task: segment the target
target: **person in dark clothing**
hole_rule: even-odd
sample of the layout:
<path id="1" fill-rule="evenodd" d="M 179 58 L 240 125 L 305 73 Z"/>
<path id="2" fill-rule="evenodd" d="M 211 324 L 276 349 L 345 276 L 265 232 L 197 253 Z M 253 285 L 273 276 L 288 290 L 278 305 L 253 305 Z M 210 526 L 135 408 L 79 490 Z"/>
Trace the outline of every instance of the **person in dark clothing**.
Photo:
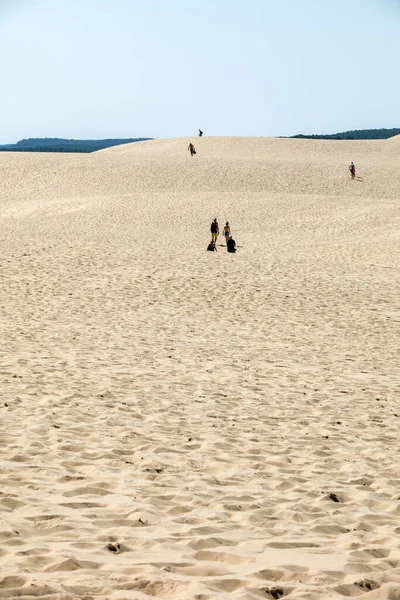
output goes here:
<path id="1" fill-rule="evenodd" d="M 212 221 L 210 229 L 211 233 L 211 241 L 217 242 L 217 240 L 219 233 L 219 227 L 218 222 L 216 217 L 213 222 Z"/>
<path id="2" fill-rule="evenodd" d="M 191 143 L 189 143 L 188 150 L 190 152 L 191 156 L 195 155 L 196 153 L 196 151 L 194 145 Z"/>
<path id="3" fill-rule="evenodd" d="M 207 249 L 207 251 L 215 251 L 216 253 L 217 249 L 216 245 L 214 241 L 211 241 L 208 246 Z"/>
<path id="4" fill-rule="evenodd" d="M 236 243 L 234 239 L 233 239 L 231 235 L 227 241 L 227 249 L 228 253 L 235 253 L 236 251 Z"/>
<path id="5" fill-rule="evenodd" d="M 203 132 L 200 128 L 199 130 L 199 137 L 202 137 L 203 136 Z"/>

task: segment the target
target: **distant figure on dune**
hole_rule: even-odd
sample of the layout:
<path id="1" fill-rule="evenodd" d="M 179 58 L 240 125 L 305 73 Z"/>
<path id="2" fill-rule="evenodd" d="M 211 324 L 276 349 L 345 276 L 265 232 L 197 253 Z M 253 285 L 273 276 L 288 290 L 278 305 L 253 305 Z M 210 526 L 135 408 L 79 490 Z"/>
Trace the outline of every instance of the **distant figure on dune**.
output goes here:
<path id="1" fill-rule="evenodd" d="M 236 251 L 236 242 L 230 235 L 227 241 L 227 249 L 228 253 L 235 253 Z"/>
<path id="2" fill-rule="evenodd" d="M 200 128 L 199 130 L 199 137 L 202 137 L 203 136 L 203 132 Z"/>
<path id="3" fill-rule="evenodd" d="M 216 242 L 219 234 L 219 227 L 218 222 L 216 217 L 211 224 L 210 230 L 211 232 L 211 242 L 217 243 Z"/>
<path id="4" fill-rule="evenodd" d="M 349 166 L 349 169 L 351 176 L 352 179 L 355 179 L 356 171 L 355 165 L 352 161 Z"/>
<path id="5" fill-rule="evenodd" d="M 194 145 L 191 143 L 189 143 L 188 150 L 190 152 L 191 156 L 195 155 L 196 153 L 196 151 Z"/>
<path id="6" fill-rule="evenodd" d="M 207 248 L 207 251 L 215 251 L 216 253 L 217 249 L 216 244 L 214 240 L 212 240 L 209 244 Z"/>
<path id="7" fill-rule="evenodd" d="M 230 227 L 229 222 L 226 222 L 226 224 L 223 230 L 223 234 L 225 238 L 225 241 L 228 242 L 228 240 L 231 234 L 231 230 Z"/>

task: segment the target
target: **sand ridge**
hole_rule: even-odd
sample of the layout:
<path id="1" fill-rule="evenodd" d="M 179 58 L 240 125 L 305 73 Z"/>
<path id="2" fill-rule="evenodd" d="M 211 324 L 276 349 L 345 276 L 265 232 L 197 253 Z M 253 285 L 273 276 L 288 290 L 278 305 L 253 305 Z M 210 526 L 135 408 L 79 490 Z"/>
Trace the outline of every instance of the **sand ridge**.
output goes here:
<path id="1" fill-rule="evenodd" d="M 395 141 L 341 142 L 204 137 L 193 141 L 198 152 L 192 159 L 187 151 L 188 139 L 160 140 L 117 147 L 90 155 L 0 154 L 1 201 L 0 496 L 0 598 L 64 600 L 176 598 L 201 600 L 279 598 L 317 600 L 351 597 L 398 600 L 400 587 L 398 430 L 400 386 L 399 335 L 399 161 Z M 211 218 L 229 219 L 240 250 L 233 257 L 220 245 L 216 254 L 206 252 Z M 353 159 L 361 179 L 351 182 L 346 168 Z"/>

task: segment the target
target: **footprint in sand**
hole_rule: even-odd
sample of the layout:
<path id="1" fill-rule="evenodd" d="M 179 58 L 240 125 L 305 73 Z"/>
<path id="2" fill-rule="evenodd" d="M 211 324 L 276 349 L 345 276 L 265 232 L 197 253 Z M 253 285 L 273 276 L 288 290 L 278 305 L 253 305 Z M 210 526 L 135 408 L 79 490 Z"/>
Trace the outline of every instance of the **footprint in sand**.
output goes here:
<path id="1" fill-rule="evenodd" d="M 195 559 L 200 561 L 221 562 L 232 565 L 245 564 L 248 562 L 248 559 L 238 555 L 224 552 L 214 552 L 202 550 L 202 551 L 197 552 L 194 556 Z"/>

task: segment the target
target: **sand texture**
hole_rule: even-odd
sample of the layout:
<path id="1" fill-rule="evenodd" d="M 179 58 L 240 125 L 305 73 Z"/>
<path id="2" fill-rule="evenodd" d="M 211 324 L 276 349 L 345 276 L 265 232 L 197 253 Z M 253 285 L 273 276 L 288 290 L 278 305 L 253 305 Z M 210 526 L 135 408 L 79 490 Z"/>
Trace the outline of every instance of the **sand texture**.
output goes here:
<path id="1" fill-rule="evenodd" d="M 370 600 L 400 600 L 400 200 L 400 141 L 325 141 L 203 137 L 194 140 L 198 155 L 190 157 L 187 139 L 160 140 L 117 147 L 89 155 L 0 153 L 1 296 L 0 302 L 0 599 L 91 600 L 271 600 L 325 600 L 355 597 Z M 220 244 L 217 253 L 206 252 L 211 219 L 229 220 L 239 249 L 233 256 Z M 351 182 L 347 167 L 354 160 L 359 178 Z"/>

